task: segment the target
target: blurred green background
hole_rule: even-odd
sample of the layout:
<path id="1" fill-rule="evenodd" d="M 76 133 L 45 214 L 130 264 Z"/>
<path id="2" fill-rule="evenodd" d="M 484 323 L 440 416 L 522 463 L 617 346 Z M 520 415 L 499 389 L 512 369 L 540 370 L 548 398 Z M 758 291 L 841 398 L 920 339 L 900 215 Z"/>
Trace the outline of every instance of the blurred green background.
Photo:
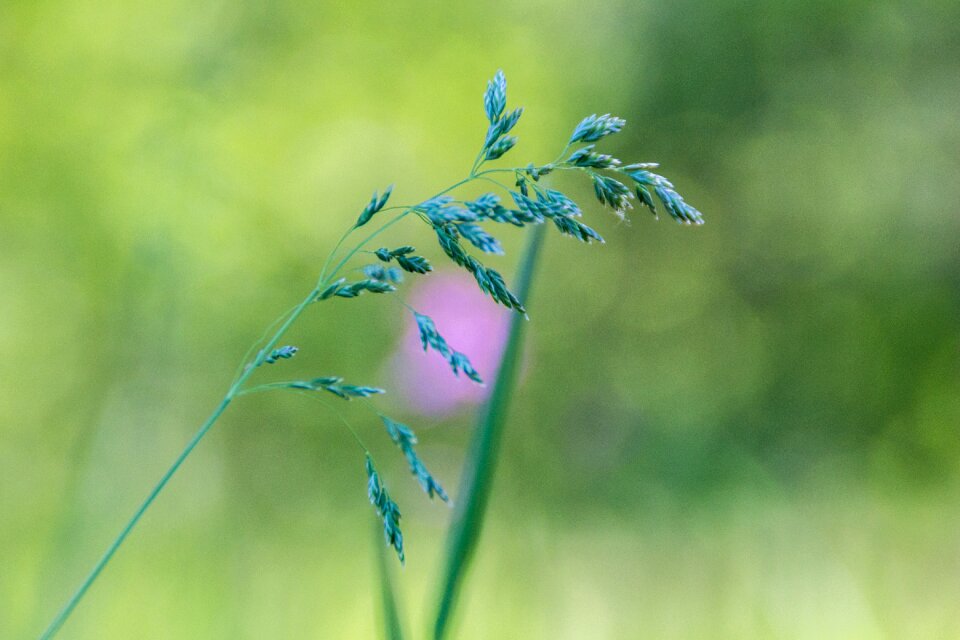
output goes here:
<path id="1" fill-rule="evenodd" d="M 693 230 L 637 212 L 627 226 L 595 206 L 587 213 L 608 244 L 590 248 L 550 234 L 532 305 L 530 368 L 507 432 L 488 525 L 458 618 L 458 638 L 960 638 L 960 332 L 960 3 L 949 1 L 383 3 L 38 1 L 0 4 L 0 638 L 37 636 L 221 395 L 241 354 L 269 321 L 308 290 L 324 257 L 374 189 L 396 181 L 399 203 L 423 198 L 465 175 L 485 131 L 481 91 L 497 67 L 506 70 L 509 104 L 526 106 L 513 161 L 551 160 L 581 116 L 609 111 L 628 118 L 628 128 L 603 146 L 627 161 L 657 161 L 709 223 Z M 360 450 L 321 405 L 280 395 L 250 398 L 228 413 L 164 493 L 65 628 L 62 638 L 368 638 L 378 634 L 371 523 Z M 289 339 L 304 350 L 294 366 L 377 384 L 402 328 L 396 307 L 375 298 L 311 312 Z M 425 630 L 449 509 L 426 501 L 369 415 L 349 411 L 377 452 L 405 518 L 409 563 L 398 575 L 413 630 Z M 407 417 L 421 434 L 423 456 L 454 489 L 472 422 L 466 413 L 443 423 Z M 507 232 L 508 258 L 492 261 L 510 275 L 523 238 Z M 428 246 L 426 230 L 411 224 L 392 238 Z M 589 188 L 562 178 L 556 183 L 588 204 Z"/>

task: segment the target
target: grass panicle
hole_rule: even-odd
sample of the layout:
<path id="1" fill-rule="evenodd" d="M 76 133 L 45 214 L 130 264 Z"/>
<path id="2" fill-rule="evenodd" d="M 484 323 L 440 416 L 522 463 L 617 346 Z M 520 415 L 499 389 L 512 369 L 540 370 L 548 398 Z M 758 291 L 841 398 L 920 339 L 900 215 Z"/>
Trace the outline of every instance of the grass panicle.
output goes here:
<path id="1" fill-rule="evenodd" d="M 515 381 L 531 275 L 549 220 L 559 233 L 587 243 L 604 241 L 584 220 L 583 209 L 564 193 L 542 183 L 545 177 L 563 174 L 590 178 L 599 201 L 623 217 L 635 198 L 656 215 L 656 200 L 673 219 L 686 224 L 703 224 L 702 214 L 686 202 L 666 178 L 652 171 L 656 163 L 635 163 L 624 166 L 620 160 L 596 150 L 595 143 L 624 129 L 625 120 L 608 114 L 587 116 L 575 128 L 555 161 L 488 169 L 484 164 L 499 161 L 516 148 L 518 138 L 512 134 L 525 110 L 521 107 L 508 109 L 506 76 L 500 70 L 488 83 L 483 99 L 488 128 L 475 160 L 464 178 L 422 201 L 386 207 L 393 194 L 393 185 L 372 197 L 320 266 L 318 279 L 304 299 L 279 318 L 249 350 L 224 396 L 131 517 L 40 638 L 48 640 L 57 633 L 174 474 L 234 401 L 247 394 L 276 390 L 329 393 L 343 399 L 368 400 L 385 392 L 380 387 L 345 384 L 340 376 L 253 384 L 253 378 L 270 366 L 297 354 L 297 348 L 280 342 L 294 324 L 319 302 L 394 292 L 404 284 L 403 272 L 426 276 L 434 270 L 433 258 L 417 254 L 412 246 L 370 249 L 376 239 L 405 220 L 417 220 L 429 226 L 436 236 L 440 254 L 471 274 L 480 290 L 495 302 L 517 312 L 513 315 L 509 339 L 492 394 L 482 414 L 463 478 L 449 546 L 436 635 L 442 637 L 467 565 L 479 535 L 507 409 Z M 390 496 L 368 450 L 352 427 L 344 421 L 365 454 L 368 495 L 382 523 L 385 540 L 403 563 L 405 557 L 398 505 Z M 518 228 L 533 227 L 520 269 L 515 293 L 498 270 L 481 262 L 474 252 L 496 257 L 505 253 L 492 225 Z M 440 353 L 456 376 L 462 374 L 480 385 L 483 381 L 466 354 L 452 349 L 428 316 L 413 312 L 424 350 Z M 382 417 L 390 439 L 401 449 L 413 474 L 429 497 L 449 498 L 415 452 L 416 439 L 409 427 Z M 456 191 L 481 182 L 494 190 L 467 201 Z M 380 263 L 357 265 L 355 261 L 373 254 Z M 363 272 L 363 279 L 348 281 L 349 273 Z"/>

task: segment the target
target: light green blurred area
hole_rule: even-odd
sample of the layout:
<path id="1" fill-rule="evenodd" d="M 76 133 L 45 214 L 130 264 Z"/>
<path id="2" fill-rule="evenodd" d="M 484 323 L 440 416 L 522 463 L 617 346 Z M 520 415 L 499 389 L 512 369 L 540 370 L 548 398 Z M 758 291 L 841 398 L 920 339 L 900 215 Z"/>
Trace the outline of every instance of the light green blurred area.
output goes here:
<path id="1" fill-rule="evenodd" d="M 459 638 L 960 638 L 960 392 L 960 113 L 960 5 L 954 2 L 392 3 L 193 3 L 165 0 L 149 3 L 12 2 L 0 10 L 0 639 L 37 636 L 225 390 L 239 357 L 269 321 L 305 294 L 332 244 L 376 189 L 396 181 L 398 202 L 420 199 L 465 176 L 485 132 L 481 91 L 497 67 L 506 70 L 509 104 L 526 106 L 514 163 L 551 160 L 581 116 L 609 111 L 628 118 L 628 128 L 604 147 L 627 161 L 657 161 L 709 223 L 692 230 L 636 212 L 628 225 L 591 205 L 588 222 L 609 240 L 599 248 L 551 235 L 532 301 L 530 368 L 506 435 L 488 525 L 455 627 Z M 333 415 L 296 397 L 264 396 L 233 407 L 154 506 L 65 628 L 62 638 L 368 638 L 379 634 L 371 523 L 361 452 Z M 377 385 L 400 331 L 399 306 L 363 299 L 310 313 L 289 338 L 303 349 L 290 370 L 342 375 Z M 426 627 L 449 509 L 427 502 L 368 413 L 346 411 L 375 448 L 403 513 L 409 560 L 397 577 L 416 638 Z M 455 487 L 472 420 L 465 415 L 446 422 L 412 420 L 436 475 Z M 390 240 L 430 247 L 429 234 L 412 224 Z M 522 238 L 505 230 L 509 258 L 494 262 L 509 275 Z M 555 182 L 586 205 L 593 198 L 585 184 Z"/>

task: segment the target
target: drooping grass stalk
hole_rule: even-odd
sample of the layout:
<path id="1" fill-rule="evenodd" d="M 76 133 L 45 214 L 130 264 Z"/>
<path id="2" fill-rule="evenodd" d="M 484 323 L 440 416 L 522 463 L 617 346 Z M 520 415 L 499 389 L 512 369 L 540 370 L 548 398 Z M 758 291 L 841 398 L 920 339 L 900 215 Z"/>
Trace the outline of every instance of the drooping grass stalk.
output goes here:
<path id="1" fill-rule="evenodd" d="M 434 629 L 434 640 L 440 640 L 445 637 L 460 591 L 479 539 L 489 498 L 503 432 L 517 380 L 527 322 L 518 314 L 511 318 L 509 334 L 491 395 L 481 410 L 463 472 L 445 554 Z M 517 277 L 517 293 L 525 302 L 529 304 L 531 283 L 545 235 L 543 225 L 531 229 Z"/>
<path id="2" fill-rule="evenodd" d="M 547 220 L 563 234 L 585 243 L 604 242 L 597 232 L 580 221 L 583 215 L 578 205 L 562 193 L 539 184 L 542 177 L 556 171 L 580 172 L 591 178 L 598 201 L 623 216 L 634 196 L 655 214 L 652 192 L 675 221 L 700 225 L 700 213 L 684 201 L 667 179 L 650 171 L 656 164 L 643 163 L 624 165 L 612 156 L 595 152 L 593 143 L 622 129 L 626 121 L 610 115 L 588 116 L 577 126 L 557 160 L 543 165 L 480 170 L 485 162 L 497 160 L 516 146 L 517 138 L 510 134 L 523 112 L 522 108 L 506 111 L 506 80 L 500 71 L 487 86 L 483 101 L 489 124 L 482 148 L 466 177 L 418 204 L 385 207 L 393 187 L 379 195 L 375 193 L 354 224 L 343 234 L 323 264 L 315 286 L 303 300 L 269 327 L 249 350 L 222 400 L 146 497 L 81 584 L 41 636 L 41 640 L 53 638 L 177 471 L 234 400 L 246 394 L 275 390 L 331 394 L 345 400 L 366 398 L 385 392 L 379 388 L 344 383 L 340 376 L 324 376 L 306 380 L 282 380 L 244 387 L 257 371 L 295 356 L 297 348 L 291 345 L 277 346 L 290 328 L 312 303 L 394 292 L 404 273 L 424 275 L 432 271 L 431 263 L 411 246 L 366 250 L 368 244 L 412 213 L 432 229 L 445 256 L 474 277 L 479 288 L 495 302 L 516 312 L 498 379 L 475 436 L 461 491 L 463 499 L 455 515 L 437 621 L 437 638 L 442 637 L 479 534 L 489 494 L 503 423 L 516 378 L 526 298 Z M 501 274 L 472 253 L 502 254 L 500 243 L 481 224 L 534 227 L 521 266 L 517 296 L 507 285 Z M 346 424 L 365 454 L 368 496 L 382 522 L 385 540 L 403 563 L 404 550 L 399 508 L 391 497 L 369 451 L 352 427 Z M 447 501 L 446 493 L 421 460 L 415 447 L 418 441 L 411 428 L 378 413 L 389 436 L 407 460 L 411 473 L 429 497 Z M 411 308 L 424 350 L 438 353 L 453 371 L 481 384 L 483 380 L 466 355 L 449 345 L 430 318 Z M 478 180 L 508 194 L 513 204 L 493 191 L 469 201 L 456 199 L 449 193 Z M 368 224 L 379 213 L 396 210 L 401 211 L 340 255 L 355 231 Z M 352 259 L 371 253 L 379 262 L 361 268 L 365 278 L 349 283 L 343 270 Z M 508 176 L 515 181 L 516 192 L 494 176 Z M 616 178 L 635 182 L 633 191 Z M 564 160 L 564 156 L 574 145 L 582 145 Z"/>
<path id="3" fill-rule="evenodd" d="M 374 529 L 374 544 L 377 563 L 377 571 L 380 584 L 381 606 L 383 620 L 385 640 L 403 640 L 404 635 L 396 598 L 394 582 L 390 566 L 388 565 L 386 548 L 381 542 L 382 530 L 379 524 Z"/>

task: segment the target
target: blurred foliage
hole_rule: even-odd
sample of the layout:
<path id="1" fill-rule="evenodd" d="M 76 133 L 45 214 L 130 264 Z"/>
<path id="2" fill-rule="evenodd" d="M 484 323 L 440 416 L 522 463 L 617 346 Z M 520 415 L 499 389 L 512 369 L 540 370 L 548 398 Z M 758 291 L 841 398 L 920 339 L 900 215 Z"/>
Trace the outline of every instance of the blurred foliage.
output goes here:
<path id="1" fill-rule="evenodd" d="M 619 156 L 660 162 L 708 224 L 693 231 L 637 212 L 628 226 L 594 208 L 593 221 L 609 243 L 598 249 L 551 236 L 531 307 L 531 366 L 506 438 L 487 536 L 466 595 L 459 637 L 656 638 L 943 638 L 960 636 L 958 528 L 960 250 L 960 117 L 960 4 L 953 2 L 761 2 L 207 3 L 76 3 L 41 0 L 0 5 L 0 488 L 0 637 L 32 637 L 42 628 L 225 389 L 236 361 L 265 324 L 303 294 L 341 230 L 353 221 L 373 189 L 396 181 L 398 201 L 415 200 L 463 176 L 483 138 L 483 84 L 499 66 L 507 72 L 512 103 L 528 107 L 515 156 L 550 160 L 555 139 L 588 113 L 612 111 L 629 124 L 610 144 Z M 372 637 L 376 599 L 362 457 L 333 416 L 314 403 L 277 396 L 244 400 L 203 444 L 78 610 L 63 638 L 215 638 Z M 363 299 L 303 322 L 290 341 L 303 349 L 290 369 L 377 381 L 400 330 L 392 307 Z M 422 499 L 397 456 L 383 455 L 407 524 L 409 565 L 398 578 L 419 630 L 448 512 Z M 434 425 L 409 416 L 433 470 L 455 487 L 470 418 Z M 385 453 L 394 445 L 359 412 L 355 419 Z M 427 233 L 411 225 L 393 237 L 427 244 Z M 517 256 L 521 238 L 506 238 L 508 255 Z"/>

